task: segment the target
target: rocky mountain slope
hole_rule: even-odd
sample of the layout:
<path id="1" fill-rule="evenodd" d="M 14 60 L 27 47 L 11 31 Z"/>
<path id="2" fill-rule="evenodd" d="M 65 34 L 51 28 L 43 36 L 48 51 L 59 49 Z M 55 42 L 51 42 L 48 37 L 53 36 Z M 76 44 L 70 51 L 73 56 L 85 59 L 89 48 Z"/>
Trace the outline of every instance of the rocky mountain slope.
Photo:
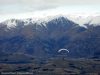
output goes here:
<path id="1" fill-rule="evenodd" d="M 66 17 L 62 16 L 58 16 L 54 17 L 49 17 L 49 19 L 41 20 L 35 20 L 32 18 L 24 19 L 11 19 L 0 23 L 0 61 L 29 61 L 34 58 L 41 58 L 45 59 L 47 58 L 60 56 L 75 58 L 99 58 L 100 52 L 100 29 L 99 18 L 98 20 L 99 22 L 97 23 L 87 22 L 82 25 L 79 24 L 75 21 Z M 69 53 L 65 51 L 65 54 L 61 53 L 58 53 L 58 50 L 63 48 L 69 50 Z M 27 60 L 24 59 L 26 58 Z"/>

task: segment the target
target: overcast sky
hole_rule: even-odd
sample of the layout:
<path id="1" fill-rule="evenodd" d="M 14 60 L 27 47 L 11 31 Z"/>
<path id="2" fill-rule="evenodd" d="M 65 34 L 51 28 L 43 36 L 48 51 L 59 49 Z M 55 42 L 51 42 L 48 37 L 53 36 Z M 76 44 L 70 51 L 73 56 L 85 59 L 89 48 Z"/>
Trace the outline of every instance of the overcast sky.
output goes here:
<path id="1" fill-rule="evenodd" d="M 0 15 L 4 15 L 7 14 L 7 15 L 11 14 L 20 13 L 29 12 L 33 12 L 39 10 L 43 10 L 50 9 L 61 8 L 59 7 L 64 8 L 67 10 L 71 9 L 70 10 L 70 11 L 74 9 L 75 12 L 75 10 L 82 11 L 87 11 L 87 10 L 91 11 L 95 11 L 100 12 L 100 0 L 0 0 Z"/>
<path id="2" fill-rule="evenodd" d="M 100 0 L 0 0 L 0 22 L 4 21 L 8 19 L 15 18 L 27 18 L 33 16 L 33 15 L 37 17 L 44 17 L 44 13 L 46 16 L 47 12 L 49 15 L 53 15 L 51 14 L 55 15 L 65 13 L 74 13 L 79 12 L 79 13 L 81 12 L 83 14 L 85 12 L 89 14 L 92 13 L 100 13 Z"/>

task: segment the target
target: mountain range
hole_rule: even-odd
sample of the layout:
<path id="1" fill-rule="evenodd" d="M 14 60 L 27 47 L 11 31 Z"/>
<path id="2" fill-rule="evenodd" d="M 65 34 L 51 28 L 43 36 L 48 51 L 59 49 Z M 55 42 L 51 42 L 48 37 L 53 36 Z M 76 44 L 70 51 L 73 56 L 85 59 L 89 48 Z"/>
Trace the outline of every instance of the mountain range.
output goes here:
<path id="1" fill-rule="evenodd" d="M 92 16 L 87 16 L 83 17 L 82 15 L 80 16 L 70 15 L 66 16 L 62 15 L 59 15 L 55 16 L 50 16 L 43 18 L 36 18 L 18 19 L 11 19 L 4 21 L 0 23 L 0 60 L 1 62 L 14 61 L 31 61 L 31 59 L 37 58 L 41 58 L 46 59 L 59 56 L 73 58 L 100 58 L 100 16 L 96 16 L 90 15 Z M 61 49 L 68 49 L 69 51 L 69 53 L 65 51 L 65 52 L 58 53 L 58 49 L 59 51 Z"/>

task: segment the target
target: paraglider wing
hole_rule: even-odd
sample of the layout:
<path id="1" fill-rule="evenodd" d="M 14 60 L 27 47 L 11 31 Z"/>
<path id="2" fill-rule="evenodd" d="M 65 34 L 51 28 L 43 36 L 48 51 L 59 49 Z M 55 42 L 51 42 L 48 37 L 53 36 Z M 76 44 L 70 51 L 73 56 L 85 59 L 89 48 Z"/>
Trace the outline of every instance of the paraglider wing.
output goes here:
<path id="1" fill-rule="evenodd" d="M 59 49 L 58 52 L 65 51 L 67 51 L 69 54 L 69 50 L 67 49 Z"/>

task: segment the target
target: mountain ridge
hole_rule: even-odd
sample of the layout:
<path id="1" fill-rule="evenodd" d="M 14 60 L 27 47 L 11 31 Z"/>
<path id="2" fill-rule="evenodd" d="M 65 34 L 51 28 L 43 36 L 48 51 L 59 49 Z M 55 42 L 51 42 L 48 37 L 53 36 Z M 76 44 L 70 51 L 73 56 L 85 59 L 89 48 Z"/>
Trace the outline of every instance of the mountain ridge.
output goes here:
<path id="1" fill-rule="evenodd" d="M 44 18 L 34 18 L 36 17 L 32 18 L 20 19 L 11 19 L 1 22 L 2 23 L 7 25 L 9 27 L 7 28 L 14 27 L 18 24 L 15 24 L 18 22 L 16 21 L 22 22 L 25 24 L 23 25 L 28 25 L 29 23 L 33 23 L 33 24 L 37 23 L 38 25 L 43 24 L 45 26 L 47 25 L 45 24 L 54 19 L 59 19 L 60 17 L 64 17 L 67 21 L 67 19 L 72 21 L 80 26 L 87 28 L 86 24 L 96 26 L 100 25 L 100 16 L 96 15 L 97 16 L 90 16 L 88 15 L 84 17 L 81 15 L 76 15 L 78 14 L 74 15 L 75 14 L 71 15 L 60 15 L 52 16 L 48 16 Z"/>
<path id="2" fill-rule="evenodd" d="M 59 18 L 63 18 L 61 17 L 65 18 L 67 21 L 67 17 L 63 16 L 58 15 L 60 16 L 48 17 L 45 19 L 37 19 L 33 18 L 23 19 L 10 19 L 0 23 L 7 25 L 9 29 L 11 26 L 12 28 L 18 25 L 16 24 L 19 22 L 23 22 L 25 26 L 26 25 L 33 23 L 31 24 L 35 25 L 33 24 L 42 25 L 46 26 L 46 23 L 50 22 L 50 21 L 58 19 L 63 20 Z M 69 19 L 68 18 L 68 20 L 69 20 Z M 55 20 L 55 22 L 56 22 L 56 21 Z"/>

